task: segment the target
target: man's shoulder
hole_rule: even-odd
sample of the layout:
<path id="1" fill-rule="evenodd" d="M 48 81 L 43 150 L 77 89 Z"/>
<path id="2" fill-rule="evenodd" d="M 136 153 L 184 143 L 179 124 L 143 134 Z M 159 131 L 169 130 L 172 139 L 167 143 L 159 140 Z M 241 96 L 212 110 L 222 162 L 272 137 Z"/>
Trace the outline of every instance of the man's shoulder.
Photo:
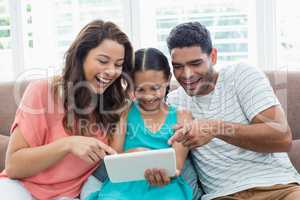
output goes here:
<path id="1" fill-rule="evenodd" d="M 184 95 L 184 91 L 182 87 L 180 86 L 177 87 L 177 88 L 169 92 L 167 96 L 169 98 L 178 98 L 183 95 Z"/>
<path id="2" fill-rule="evenodd" d="M 254 65 L 253 65 L 246 63 L 237 63 L 228 67 L 223 68 L 224 71 L 229 75 L 240 76 L 244 74 L 251 73 L 260 73 L 262 72 L 259 68 Z"/>
<path id="3" fill-rule="evenodd" d="M 245 80 L 249 79 L 253 79 L 255 77 L 261 77 L 263 73 L 260 69 L 253 65 L 252 65 L 245 63 L 237 63 L 232 65 L 231 65 L 224 67 L 223 67 L 219 70 L 219 74 L 221 78 L 223 83 L 226 84 L 235 82 L 236 83 L 243 84 L 247 82 Z"/>
<path id="4" fill-rule="evenodd" d="M 187 95 L 184 90 L 180 85 L 179 87 L 175 89 L 168 93 L 167 98 L 167 102 L 173 104 L 177 104 L 181 101 L 185 99 L 186 99 Z"/>
<path id="5" fill-rule="evenodd" d="M 227 77 L 233 77 L 242 73 L 246 71 L 251 71 L 255 69 L 257 69 L 254 65 L 246 64 L 248 63 L 244 63 L 240 62 L 242 63 L 237 63 L 230 65 L 225 66 L 220 68 L 219 73 L 225 74 L 224 75 Z"/>

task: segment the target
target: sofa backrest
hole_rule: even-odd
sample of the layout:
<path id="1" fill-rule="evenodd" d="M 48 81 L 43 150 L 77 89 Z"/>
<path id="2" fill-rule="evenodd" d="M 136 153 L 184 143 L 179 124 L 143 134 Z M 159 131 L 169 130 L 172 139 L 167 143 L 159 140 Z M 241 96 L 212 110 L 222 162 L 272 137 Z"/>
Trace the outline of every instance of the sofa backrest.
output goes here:
<path id="1" fill-rule="evenodd" d="M 287 116 L 288 121 L 293 133 L 293 139 L 300 139 L 300 92 L 296 89 L 300 87 L 300 71 L 289 71 L 280 70 L 276 71 L 264 71 L 269 79 L 272 86 Z M 0 134 L 9 135 L 9 130 L 11 125 L 13 121 L 15 112 L 19 103 L 19 102 L 15 100 L 15 94 L 14 90 L 19 87 L 15 87 L 15 82 L 11 82 L 9 83 L 4 83 L 0 84 Z M 28 84 L 28 82 L 21 83 L 20 91 L 15 92 L 17 96 L 21 97 L 25 89 Z M 174 89 L 174 85 L 170 88 Z"/>
<path id="2" fill-rule="evenodd" d="M 28 81 L 25 81 L 19 84 L 15 82 L 11 82 L 3 83 L 0 84 L 0 134 L 7 135 L 9 135 L 9 131 L 10 127 L 13 122 L 15 113 L 19 103 L 24 91 L 25 91 L 27 84 L 28 86 Z M 19 91 L 14 91 L 17 90 L 19 87 Z"/>
<path id="3" fill-rule="evenodd" d="M 265 72 L 270 81 L 275 93 L 279 100 L 282 106 L 285 111 L 287 118 L 293 134 L 293 139 L 300 139 L 300 90 L 299 92 L 300 86 L 300 71 L 293 71 L 279 70 L 277 71 L 267 71 Z"/>

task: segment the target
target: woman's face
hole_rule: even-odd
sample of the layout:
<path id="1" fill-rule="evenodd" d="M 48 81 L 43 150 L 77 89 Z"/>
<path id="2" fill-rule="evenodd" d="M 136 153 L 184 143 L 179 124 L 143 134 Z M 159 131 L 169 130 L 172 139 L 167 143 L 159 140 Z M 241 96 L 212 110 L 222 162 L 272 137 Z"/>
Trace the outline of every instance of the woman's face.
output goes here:
<path id="1" fill-rule="evenodd" d="M 100 45 L 95 48 L 90 50 L 87 55 L 85 59 L 83 64 L 84 74 L 86 81 L 92 86 L 96 93 L 103 94 L 108 87 L 121 75 L 124 61 L 125 54 L 125 50 L 124 46 L 120 44 L 115 41 L 108 39 L 104 39 Z"/>
<path id="2" fill-rule="evenodd" d="M 159 109 L 161 105 L 164 100 L 166 92 L 166 89 L 169 83 L 168 78 L 167 80 L 163 71 L 153 70 L 146 70 L 144 71 L 139 71 L 135 72 L 134 77 L 135 92 L 134 93 L 135 97 L 139 104 L 139 105 L 143 110 L 148 111 L 154 111 Z"/>

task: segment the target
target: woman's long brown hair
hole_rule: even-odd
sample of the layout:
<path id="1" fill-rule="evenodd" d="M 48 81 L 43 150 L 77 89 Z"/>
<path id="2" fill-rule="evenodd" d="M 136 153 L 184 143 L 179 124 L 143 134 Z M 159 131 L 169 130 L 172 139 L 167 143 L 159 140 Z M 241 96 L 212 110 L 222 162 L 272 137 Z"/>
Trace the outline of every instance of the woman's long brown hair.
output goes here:
<path id="1" fill-rule="evenodd" d="M 65 66 L 60 82 L 62 84 L 53 84 L 56 85 L 61 85 L 64 111 L 63 126 L 69 134 L 82 135 L 88 135 L 85 130 L 78 126 L 79 120 L 84 120 L 90 123 L 95 123 L 99 125 L 99 127 L 104 128 L 106 133 L 110 133 L 115 125 L 120 121 L 120 110 L 127 105 L 128 95 L 127 91 L 129 83 L 125 76 L 127 74 L 131 71 L 133 59 L 133 48 L 126 34 L 119 29 L 113 22 L 105 22 L 101 20 L 95 20 L 85 26 L 79 33 L 76 38 L 67 51 L 65 57 Z M 109 39 L 115 41 L 124 46 L 125 52 L 125 58 L 122 71 L 122 75 L 115 80 L 106 90 L 103 94 L 93 94 L 89 88 L 85 87 L 78 87 L 74 90 L 77 84 L 85 80 L 83 65 L 84 61 L 90 50 L 96 48 L 104 39 Z M 96 95 L 97 100 L 96 105 L 96 109 L 94 109 L 89 113 L 82 113 L 75 109 L 73 105 L 80 109 L 87 109 Z"/>

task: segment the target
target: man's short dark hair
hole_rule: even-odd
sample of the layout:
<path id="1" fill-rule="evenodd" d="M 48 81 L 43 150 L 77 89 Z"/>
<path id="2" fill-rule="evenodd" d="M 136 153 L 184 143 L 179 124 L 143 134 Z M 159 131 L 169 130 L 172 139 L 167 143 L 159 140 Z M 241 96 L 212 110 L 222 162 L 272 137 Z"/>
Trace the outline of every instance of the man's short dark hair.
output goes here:
<path id="1" fill-rule="evenodd" d="M 209 56 L 212 50 L 212 43 L 210 34 L 206 27 L 198 22 L 186 22 L 188 23 L 183 23 L 176 26 L 172 29 L 167 39 L 167 43 L 170 53 L 172 49 L 177 48 L 200 46 L 203 52 L 208 54 Z"/>

